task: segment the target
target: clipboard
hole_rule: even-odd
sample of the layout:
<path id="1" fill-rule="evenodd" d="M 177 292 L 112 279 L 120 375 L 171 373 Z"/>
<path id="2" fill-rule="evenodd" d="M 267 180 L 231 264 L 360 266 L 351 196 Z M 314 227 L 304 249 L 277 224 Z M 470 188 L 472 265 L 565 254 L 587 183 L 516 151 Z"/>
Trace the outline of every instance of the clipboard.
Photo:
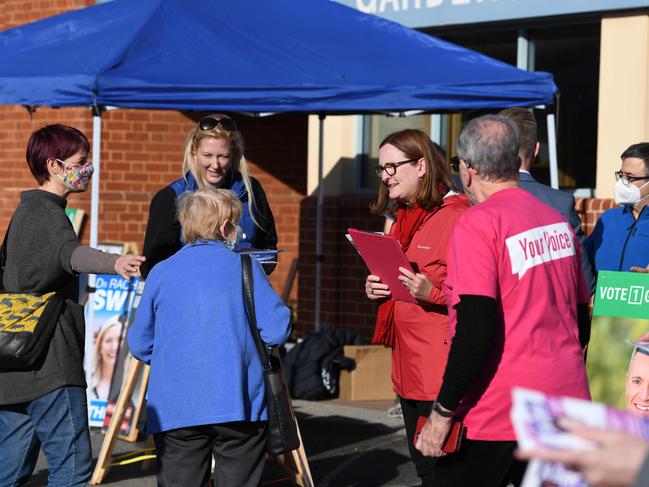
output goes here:
<path id="1" fill-rule="evenodd" d="M 392 236 L 379 234 L 348 228 L 348 232 L 353 243 L 371 273 L 379 277 L 382 283 L 387 284 L 391 292 L 391 299 L 417 304 L 417 300 L 412 296 L 398 278 L 401 274 L 398 269 L 402 267 L 407 269 L 414 273 L 412 266 L 404 253 L 398 240 Z"/>

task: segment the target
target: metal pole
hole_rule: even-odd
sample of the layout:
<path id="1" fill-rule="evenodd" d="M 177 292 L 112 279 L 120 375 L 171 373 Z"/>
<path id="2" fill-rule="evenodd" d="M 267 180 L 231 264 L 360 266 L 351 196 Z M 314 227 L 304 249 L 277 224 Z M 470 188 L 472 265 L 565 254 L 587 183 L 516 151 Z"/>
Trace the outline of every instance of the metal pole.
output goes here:
<path id="1" fill-rule="evenodd" d="M 517 46 L 517 66 L 519 69 L 528 70 L 529 66 L 529 42 L 528 38 L 527 31 L 523 29 L 518 31 Z"/>
<path id="2" fill-rule="evenodd" d="M 98 242 L 98 218 L 99 196 L 100 172 L 101 135 L 101 109 L 96 106 L 93 109 L 93 132 L 92 159 L 94 170 L 91 189 L 91 203 L 90 226 L 90 247 L 96 247 Z"/>
<path id="3" fill-rule="evenodd" d="M 321 312 L 321 291 L 322 269 L 322 264 L 324 260 L 323 249 L 323 217 L 324 195 L 323 181 L 324 181 L 323 171 L 324 147 L 323 141 L 324 135 L 324 123 L 325 115 L 321 113 L 319 116 L 319 145 L 318 168 L 318 184 L 316 192 L 317 197 L 316 218 L 316 271 L 315 294 L 315 307 L 314 314 L 316 331 L 322 331 Z"/>
<path id="4" fill-rule="evenodd" d="M 556 137 L 555 114 L 547 112 L 548 148 L 550 162 L 550 172 L 551 186 L 556 189 L 559 189 L 558 172 L 558 163 L 557 152 Z"/>

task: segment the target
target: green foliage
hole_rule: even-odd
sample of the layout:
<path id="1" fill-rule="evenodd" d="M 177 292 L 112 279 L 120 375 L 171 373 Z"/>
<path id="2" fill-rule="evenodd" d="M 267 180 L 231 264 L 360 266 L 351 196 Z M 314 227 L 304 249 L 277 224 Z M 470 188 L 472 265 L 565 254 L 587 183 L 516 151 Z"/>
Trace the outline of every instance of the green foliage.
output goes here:
<path id="1" fill-rule="evenodd" d="M 606 403 L 621 408 L 625 408 L 624 396 L 626 376 L 632 347 L 624 341 L 628 339 L 636 339 L 641 335 L 649 330 L 649 321 L 645 320 L 595 316 L 592 323 L 591 339 L 587 359 L 587 369 L 592 397 L 594 401 Z"/>

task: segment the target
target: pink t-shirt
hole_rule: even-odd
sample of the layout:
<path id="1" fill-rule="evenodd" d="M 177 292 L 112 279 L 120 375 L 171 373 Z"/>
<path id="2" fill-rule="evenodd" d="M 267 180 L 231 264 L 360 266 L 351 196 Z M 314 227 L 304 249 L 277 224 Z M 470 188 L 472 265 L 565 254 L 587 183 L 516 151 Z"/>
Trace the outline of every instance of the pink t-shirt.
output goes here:
<path id="1" fill-rule="evenodd" d="M 498 303 L 498 325 L 487 364 L 474 385 L 458 408 L 458 415 L 464 418 L 469 440 L 512 441 L 515 437 L 510 418 L 512 387 L 518 386 L 539 390 L 549 394 L 590 399 L 582 351 L 578 340 L 577 304 L 588 302 L 589 295 L 581 266 L 580 248 L 571 227 L 560 214 L 522 189 L 513 188 L 499 191 L 482 203 L 469 209 L 457 220 L 452 236 L 446 285 L 450 334 L 454 337 L 457 320 L 455 308 L 462 295 L 479 295 L 494 298 Z"/>

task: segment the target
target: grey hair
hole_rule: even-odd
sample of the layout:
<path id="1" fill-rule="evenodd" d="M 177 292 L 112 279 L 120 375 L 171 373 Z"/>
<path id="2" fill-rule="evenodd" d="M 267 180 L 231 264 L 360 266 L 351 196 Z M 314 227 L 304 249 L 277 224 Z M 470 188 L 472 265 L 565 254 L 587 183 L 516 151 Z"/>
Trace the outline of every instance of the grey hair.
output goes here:
<path id="1" fill-rule="evenodd" d="M 499 115 L 486 115 L 471 120 L 462 131 L 457 142 L 457 153 L 459 158 L 469 162 L 483 179 L 492 181 L 513 180 L 518 179 L 518 172 L 520 167 L 519 150 L 519 136 L 517 127 L 509 118 Z"/>

